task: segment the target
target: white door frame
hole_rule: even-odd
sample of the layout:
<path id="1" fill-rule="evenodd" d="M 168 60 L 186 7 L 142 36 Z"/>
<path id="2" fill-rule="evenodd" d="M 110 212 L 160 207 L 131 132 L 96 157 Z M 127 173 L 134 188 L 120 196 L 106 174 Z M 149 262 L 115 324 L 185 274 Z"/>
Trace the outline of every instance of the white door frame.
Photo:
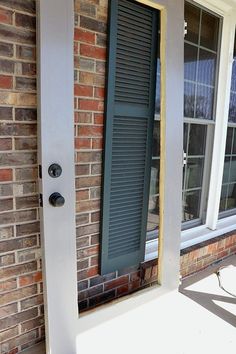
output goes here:
<path id="1" fill-rule="evenodd" d="M 78 319 L 77 300 L 75 210 L 74 142 L 73 97 L 73 42 L 74 20 L 73 0 L 39 0 L 38 5 L 38 58 L 39 130 L 39 162 L 42 167 L 42 177 L 40 181 L 40 192 L 42 196 L 43 206 L 40 210 L 43 258 L 44 290 L 47 348 L 47 354 L 74 354 L 79 353 L 79 333 L 92 327 L 105 320 L 113 317 L 157 297 L 165 292 L 177 289 L 179 282 L 179 277 L 181 214 L 182 169 L 183 91 L 184 10 L 184 0 L 136 0 L 161 10 L 161 16 L 161 144 L 160 203 L 159 286 L 143 291 L 116 304 L 111 305 Z M 59 192 L 65 197 L 65 206 L 58 208 L 51 206 L 49 202 L 49 196 L 54 192 Z M 48 168 L 53 162 L 61 165 L 63 172 L 59 178 L 51 178 L 48 173 Z"/>

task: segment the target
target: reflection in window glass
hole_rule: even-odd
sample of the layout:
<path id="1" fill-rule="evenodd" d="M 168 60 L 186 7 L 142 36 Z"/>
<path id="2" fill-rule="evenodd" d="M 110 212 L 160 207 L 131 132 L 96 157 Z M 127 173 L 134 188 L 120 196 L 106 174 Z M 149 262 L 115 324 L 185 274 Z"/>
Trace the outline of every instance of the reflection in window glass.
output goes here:
<path id="1" fill-rule="evenodd" d="M 224 213 L 220 215 L 221 217 L 225 215 L 225 212 L 228 216 L 236 213 L 236 128 L 234 123 L 236 123 L 236 34 L 235 32 L 234 53 L 232 71 L 230 100 L 228 121 L 231 126 L 232 127 L 228 126 L 227 133 L 225 153 L 225 157 L 223 177 L 221 195 L 219 211 Z"/>

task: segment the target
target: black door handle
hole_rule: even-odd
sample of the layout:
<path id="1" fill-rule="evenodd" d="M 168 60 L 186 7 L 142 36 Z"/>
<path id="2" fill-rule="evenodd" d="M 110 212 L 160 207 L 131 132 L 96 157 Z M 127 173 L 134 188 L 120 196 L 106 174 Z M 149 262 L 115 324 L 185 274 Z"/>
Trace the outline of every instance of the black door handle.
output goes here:
<path id="1" fill-rule="evenodd" d="M 49 202 L 52 206 L 56 207 L 60 207 L 64 205 L 65 204 L 65 200 L 63 196 L 60 193 L 56 192 L 52 194 L 51 194 L 49 198 Z"/>

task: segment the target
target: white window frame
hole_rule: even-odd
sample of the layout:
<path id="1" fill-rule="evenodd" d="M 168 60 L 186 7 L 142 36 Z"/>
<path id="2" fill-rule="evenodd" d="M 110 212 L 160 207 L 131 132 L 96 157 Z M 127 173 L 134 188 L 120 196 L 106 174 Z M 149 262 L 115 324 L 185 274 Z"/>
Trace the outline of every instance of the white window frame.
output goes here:
<path id="1" fill-rule="evenodd" d="M 219 15 L 223 18 L 221 41 L 219 66 L 216 101 L 215 128 L 215 132 L 213 146 L 212 161 L 209 184 L 209 189 L 206 219 L 205 224 L 189 229 L 181 231 L 181 249 L 189 247 L 232 231 L 236 229 L 236 215 L 225 217 L 219 220 L 219 210 L 224 164 L 225 150 L 228 122 L 228 117 L 230 94 L 233 55 L 233 51 L 236 23 L 236 2 L 234 8 L 225 2 L 218 0 L 193 0 L 194 2 Z M 153 259 L 158 257 L 158 252 L 156 252 L 158 240 L 147 241 L 145 260 Z"/>

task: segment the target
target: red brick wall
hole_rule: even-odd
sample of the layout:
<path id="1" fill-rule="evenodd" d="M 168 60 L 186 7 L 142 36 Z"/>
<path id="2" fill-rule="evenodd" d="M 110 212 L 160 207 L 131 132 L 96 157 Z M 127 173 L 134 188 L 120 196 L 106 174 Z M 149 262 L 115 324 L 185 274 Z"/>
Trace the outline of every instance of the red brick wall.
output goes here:
<path id="1" fill-rule="evenodd" d="M 1 0 L 0 5 L 0 344 L 0 353 L 15 353 L 40 340 L 43 336 L 43 320 L 40 249 L 38 210 L 37 179 L 37 152 L 36 99 L 36 69 L 35 46 L 35 2 L 31 0 Z"/>

